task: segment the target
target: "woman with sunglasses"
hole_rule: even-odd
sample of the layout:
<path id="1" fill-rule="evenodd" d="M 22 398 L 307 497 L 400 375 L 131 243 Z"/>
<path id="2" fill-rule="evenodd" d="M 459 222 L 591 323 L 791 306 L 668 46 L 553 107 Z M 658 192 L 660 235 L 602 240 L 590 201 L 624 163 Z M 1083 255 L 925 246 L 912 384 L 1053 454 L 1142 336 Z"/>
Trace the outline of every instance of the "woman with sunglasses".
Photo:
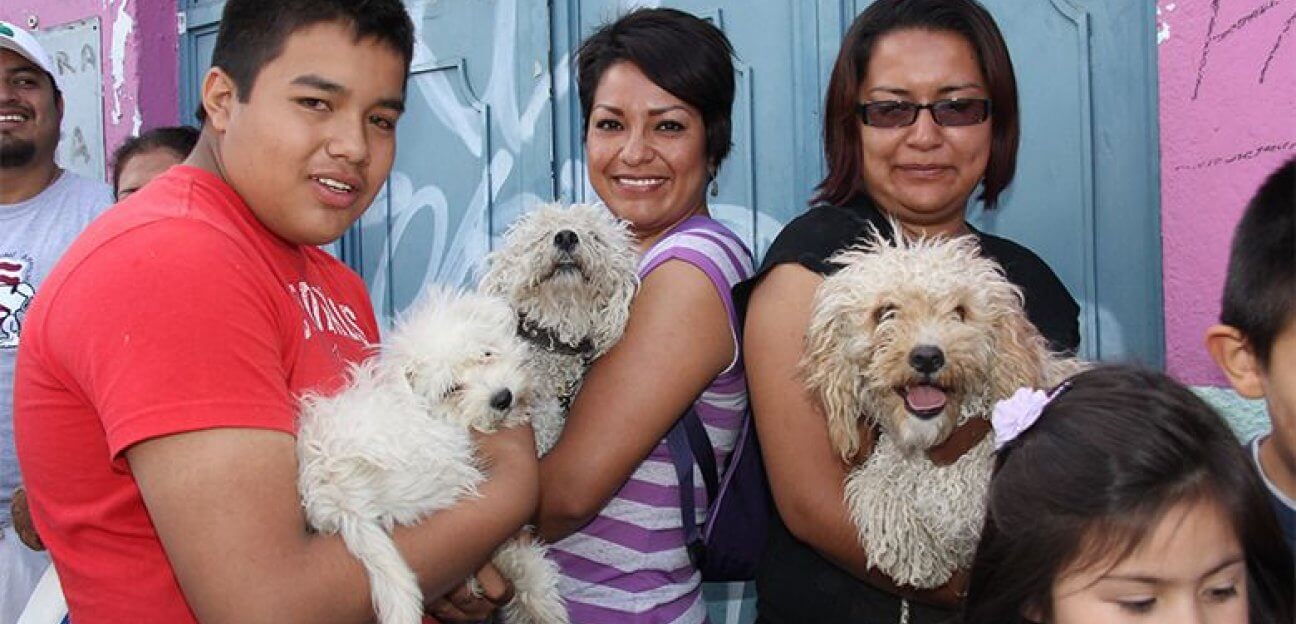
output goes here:
<path id="1" fill-rule="evenodd" d="M 890 233 L 889 218 L 900 225 L 906 236 L 977 236 L 983 253 L 1003 264 L 1009 279 L 1024 290 L 1029 317 L 1057 350 L 1074 351 L 1079 341 L 1077 304 L 1054 273 L 1034 253 L 1010 241 L 973 230 L 965 220 L 968 201 L 980 185 L 979 199 L 992 210 L 1013 177 L 1019 131 L 1015 78 L 1005 43 L 989 13 L 974 0 L 878 0 L 857 18 L 845 37 L 832 74 L 826 98 L 824 136 L 828 175 L 818 187 L 813 207 L 786 227 L 770 249 L 758 274 L 735 289 L 738 300 L 747 302 L 745 353 L 753 411 L 778 511 L 757 580 L 758 623 L 935 623 L 954 619 L 967 584 L 964 570 L 943 587 L 922 591 L 898 585 L 867 565 L 867 556 L 843 503 L 843 483 L 849 467 L 831 451 L 823 412 L 804 389 L 797 369 L 816 287 L 836 268 L 826 259 L 855 242 L 872 224 Z M 986 422 L 978 419 L 956 429 L 948 441 L 927 453 L 936 464 L 950 464 L 989 433 Z M 854 462 L 866 459 L 874 433 L 861 431 L 866 448 Z"/>

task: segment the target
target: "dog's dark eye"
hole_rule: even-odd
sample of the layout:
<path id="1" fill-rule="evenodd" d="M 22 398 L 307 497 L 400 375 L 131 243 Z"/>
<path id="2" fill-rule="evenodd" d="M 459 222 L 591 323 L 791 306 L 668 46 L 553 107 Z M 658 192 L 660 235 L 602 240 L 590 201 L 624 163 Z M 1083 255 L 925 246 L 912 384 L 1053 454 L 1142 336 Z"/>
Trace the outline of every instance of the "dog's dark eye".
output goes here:
<path id="1" fill-rule="evenodd" d="M 961 322 L 966 319 L 966 308 L 961 305 L 955 307 L 953 313 L 957 320 Z"/>
<path id="2" fill-rule="evenodd" d="M 462 384 L 458 384 L 456 383 L 449 387 L 443 394 L 443 398 L 448 398 L 452 396 L 456 395 L 461 392 L 463 388 Z"/>
<path id="3" fill-rule="evenodd" d="M 491 351 L 487 350 L 482 353 L 482 358 L 485 359 L 489 359 L 493 357 L 494 353 Z"/>
<path id="4" fill-rule="evenodd" d="M 875 311 L 874 318 L 875 323 L 882 323 L 882 322 L 894 319 L 898 313 L 898 308 L 894 305 L 889 304 L 880 307 Z"/>

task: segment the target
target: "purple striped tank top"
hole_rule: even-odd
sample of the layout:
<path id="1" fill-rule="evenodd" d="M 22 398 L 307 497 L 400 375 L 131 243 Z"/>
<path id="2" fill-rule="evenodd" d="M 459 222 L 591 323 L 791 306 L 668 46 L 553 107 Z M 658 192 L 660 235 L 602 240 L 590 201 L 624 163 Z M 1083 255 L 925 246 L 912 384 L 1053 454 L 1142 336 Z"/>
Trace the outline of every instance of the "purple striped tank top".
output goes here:
<path id="1" fill-rule="evenodd" d="M 560 591 L 566 601 L 573 624 L 698 624 L 706 621 L 706 609 L 700 592 L 701 575 L 692 567 L 685 549 L 679 506 L 678 480 L 665 440 L 661 440 L 596 518 L 578 532 L 552 545 L 551 555 L 561 568 Z M 735 443 L 748 401 L 736 315 L 731 295 L 732 287 L 752 275 L 752 256 L 737 236 L 711 217 L 694 216 L 679 224 L 643 254 L 639 270 L 640 279 L 669 259 L 687 262 L 704 272 L 718 291 L 726 308 L 735 347 L 734 360 L 709 385 L 693 404 L 713 443 L 717 464 L 723 466 Z M 699 523 L 705 520 L 707 503 L 702 476 L 694 466 Z"/>

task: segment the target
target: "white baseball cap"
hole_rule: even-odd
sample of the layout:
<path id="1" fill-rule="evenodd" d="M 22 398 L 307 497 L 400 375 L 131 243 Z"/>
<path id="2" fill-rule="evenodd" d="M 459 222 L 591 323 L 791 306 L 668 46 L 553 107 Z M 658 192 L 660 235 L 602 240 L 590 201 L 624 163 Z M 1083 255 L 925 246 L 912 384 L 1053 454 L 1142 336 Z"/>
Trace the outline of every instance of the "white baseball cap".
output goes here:
<path id="1" fill-rule="evenodd" d="M 27 31 L 9 22 L 0 20 L 0 49 L 8 49 L 22 56 L 46 72 L 54 82 L 55 89 L 59 88 L 53 65 L 48 54 L 38 41 Z"/>

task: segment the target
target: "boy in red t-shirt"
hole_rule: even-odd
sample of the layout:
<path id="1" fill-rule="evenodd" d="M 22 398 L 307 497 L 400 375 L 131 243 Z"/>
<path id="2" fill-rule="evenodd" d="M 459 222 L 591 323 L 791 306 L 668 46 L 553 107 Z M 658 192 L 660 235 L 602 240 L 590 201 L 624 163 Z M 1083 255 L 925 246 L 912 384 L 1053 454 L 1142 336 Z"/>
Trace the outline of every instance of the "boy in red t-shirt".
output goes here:
<path id="1" fill-rule="evenodd" d="M 202 93 L 203 134 L 190 158 L 106 214 L 77 240 L 52 272 L 27 316 L 17 373 L 15 423 L 20 459 L 36 524 L 52 555 L 76 623 L 158 622 L 368 621 L 373 615 L 365 573 L 337 537 L 312 534 L 306 528 L 296 486 L 296 397 L 305 391 L 332 392 L 344 384 L 347 365 L 367 357 L 378 336 L 370 302 L 360 278 L 316 246 L 336 240 L 361 216 L 390 172 L 413 42 L 413 28 L 399 0 L 229 0 Z M 428 597 L 442 596 L 483 565 L 495 547 L 516 532 L 536 509 L 538 476 L 530 429 L 518 428 L 478 439 L 492 473 L 478 497 L 394 534 Z M 433 606 L 442 615 L 481 616 L 489 605 L 461 591 Z M 488 568 L 479 575 L 496 603 L 508 590 Z"/>

